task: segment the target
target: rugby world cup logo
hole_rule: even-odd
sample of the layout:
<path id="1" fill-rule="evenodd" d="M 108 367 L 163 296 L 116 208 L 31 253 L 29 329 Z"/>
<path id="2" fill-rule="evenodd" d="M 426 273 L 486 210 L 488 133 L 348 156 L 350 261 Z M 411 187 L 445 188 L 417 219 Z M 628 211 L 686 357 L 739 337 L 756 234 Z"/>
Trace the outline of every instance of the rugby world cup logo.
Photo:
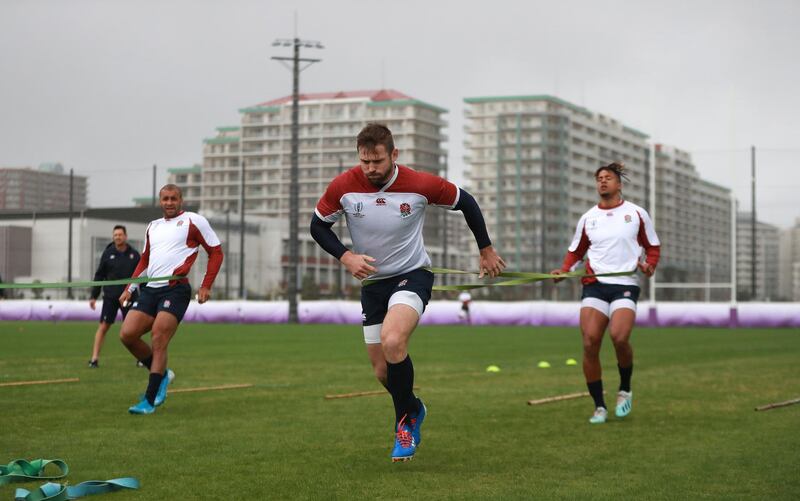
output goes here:
<path id="1" fill-rule="evenodd" d="M 626 224 L 632 222 L 632 218 L 631 215 L 626 214 L 624 218 Z"/>
<path id="2" fill-rule="evenodd" d="M 357 202 L 354 206 L 354 211 L 353 216 L 359 218 L 360 218 L 364 217 L 363 210 L 363 202 Z"/>
<path id="3" fill-rule="evenodd" d="M 401 217 L 405 218 L 411 215 L 411 207 L 409 204 L 404 202 L 400 205 L 400 209 Z"/>

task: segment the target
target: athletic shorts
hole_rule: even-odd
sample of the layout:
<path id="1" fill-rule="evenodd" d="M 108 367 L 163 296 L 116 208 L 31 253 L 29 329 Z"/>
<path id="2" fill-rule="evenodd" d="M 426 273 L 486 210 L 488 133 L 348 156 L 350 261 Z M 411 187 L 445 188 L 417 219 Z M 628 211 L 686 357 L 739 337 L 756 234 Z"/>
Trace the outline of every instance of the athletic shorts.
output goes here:
<path id="1" fill-rule="evenodd" d="M 99 321 L 110 325 L 115 323 L 117 312 L 121 310 L 123 321 L 126 316 L 131 306 L 126 307 L 122 307 L 117 298 L 103 296 L 101 315 Z"/>
<path id="2" fill-rule="evenodd" d="M 138 300 L 132 303 L 131 309 L 142 312 L 153 317 L 162 311 L 167 312 L 175 316 L 180 323 L 187 309 L 191 299 L 191 286 L 187 283 L 180 283 L 173 286 L 155 287 L 142 286 Z"/>
<path id="3" fill-rule="evenodd" d="M 636 312 L 636 306 L 640 293 L 640 287 L 633 285 L 605 284 L 598 282 L 584 285 L 582 295 L 581 307 L 591 307 L 601 312 L 606 316 L 610 318 L 615 311 L 621 308 L 627 308 Z"/>
<path id="4" fill-rule="evenodd" d="M 381 343 L 380 334 L 383 321 L 390 307 L 396 304 L 404 304 L 410 306 L 421 316 L 431 296 L 434 279 L 433 273 L 424 269 L 417 269 L 407 273 L 380 280 L 365 286 L 361 290 L 362 316 L 365 344 L 377 344 Z"/>

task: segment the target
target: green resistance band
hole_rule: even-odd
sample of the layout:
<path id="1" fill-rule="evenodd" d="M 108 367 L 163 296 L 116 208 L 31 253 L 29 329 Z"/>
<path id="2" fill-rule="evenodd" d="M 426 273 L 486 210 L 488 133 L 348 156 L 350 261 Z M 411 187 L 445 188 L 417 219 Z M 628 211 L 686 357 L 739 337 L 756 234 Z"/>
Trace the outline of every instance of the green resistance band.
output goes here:
<path id="1" fill-rule="evenodd" d="M 501 272 L 498 277 L 511 279 L 503 281 L 491 283 L 452 285 L 438 285 L 433 287 L 433 291 L 460 291 L 476 289 L 488 287 L 501 287 L 522 285 L 555 278 L 585 278 L 619 276 L 626 276 L 634 274 L 636 270 L 625 272 L 620 272 L 596 274 L 587 274 L 584 269 L 558 274 L 529 272 Z M 442 268 L 426 268 L 434 274 L 459 274 L 480 275 L 476 272 L 471 272 Z"/>
<path id="2" fill-rule="evenodd" d="M 68 465 L 63 461 L 59 459 L 48 460 L 44 459 L 38 459 L 30 461 L 23 459 L 15 459 L 7 465 L 0 465 L 0 486 L 13 482 L 33 480 L 50 480 L 64 478 L 69 472 Z M 60 469 L 60 474 L 54 475 L 44 475 L 45 466 L 52 464 Z"/>
<path id="3" fill-rule="evenodd" d="M 65 501 L 79 498 L 90 495 L 114 492 L 124 489 L 138 489 L 140 485 L 137 479 L 130 477 L 125 477 L 102 481 L 89 481 L 83 482 L 74 486 L 68 486 L 64 484 L 52 483 L 47 483 L 43 485 L 36 490 L 30 491 L 20 488 L 16 489 L 14 501 Z"/>
<path id="4" fill-rule="evenodd" d="M 75 288 L 79 288 L 99 286 L 138 284 L 150 282 L 170 280 L 177 280 L 185 278 L 185 276 L 174 275 L 162 277 L 143 277 L 113 280 L 101 281 L 69 282 L 43 283 L 0 283 L 0 289 L 36 289 Z"/>

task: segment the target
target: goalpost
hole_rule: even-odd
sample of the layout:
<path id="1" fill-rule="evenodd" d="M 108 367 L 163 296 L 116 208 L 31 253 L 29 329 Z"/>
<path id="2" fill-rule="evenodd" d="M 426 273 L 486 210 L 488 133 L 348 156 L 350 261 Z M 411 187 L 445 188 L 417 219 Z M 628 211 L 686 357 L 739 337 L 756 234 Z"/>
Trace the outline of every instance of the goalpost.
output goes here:
<path id="1" fill-rule="evenodd" d="M 705 282 L 658 282 L 656 273 L 649 280 L 649 295 L 651 307 L 650 317 L 655 316 L 658 289 L 705 289 L 707 298 L 709 298 L 709 292 L 713 289 L 730 289 L 730 298 L 731 318 L 733 322 L 737 303 L 737 257 L 736 253 L 737 235 L 737 202 L 734 194 L 731 189 L 730 202 L 731 219 L 730 224 L 730 264 L 731 270 L 729 282 L 710 282 L 708 275 Z M 656 211 L 657 205 L 656 182 L 656 147 L 654 142 L 649 150 L 650 160 L 650 182 L 648 188 L 650 195 L 650 217 L 656 225 L 657 216 Z"/>

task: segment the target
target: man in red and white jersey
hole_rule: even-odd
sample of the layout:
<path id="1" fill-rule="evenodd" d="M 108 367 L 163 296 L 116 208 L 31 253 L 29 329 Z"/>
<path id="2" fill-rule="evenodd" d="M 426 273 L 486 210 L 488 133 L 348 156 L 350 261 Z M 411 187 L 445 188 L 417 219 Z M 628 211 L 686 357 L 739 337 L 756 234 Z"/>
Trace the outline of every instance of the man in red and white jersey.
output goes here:
<path id="1" fill-rule="evenodd" d="M 613 163 L 597 169 L 595 176 L 600 202 L 581 217 L 561 268 L 552 272 L 556 274 L 571 270 L 585 257 L 585 268 L 588 274 L 600 274 L 640 270 L 648 277 L 653 275 L 660 256 L 660 243 L 649 214 L 642 208 L 621 198 L 622 179 L 627 178 L 623 164 Z M 633 368 L 633 351 L 629 341 L 636 315 L 636 305 L 640 292 L 636 275 L 611 277 L 584 277 L 580 321 L 584 347 L 583 369 L 589 391 L 594 401 L 595 411 L 589 423 L 597 424 L 606 422 L 607 410 L 603 395 L 602 371 L 599 356 L 603 334 L 607 327 L 615 349 L 621 381 L 617 396 L 616 417 L 626 417 L 632 409 L 631 377 Z M 645 261 L 640 261 L 644 249 Z"/>
<path id="2" fill-rule="evenodd" d="M 174 373 L 167 368 L 167 347 L 187 309 L 191 298 L 191 287 L 186 277 L 173 280 L 153 281 L 145 284 L 122 325 L 120 337 L 127 349 L 143 364 L 150 369 L 149 381 L 145 394 L 139 402 L 128 409 L 131 414 L 150 414 L 165 401 L 168 386 L 174 378 Z M 200 305 L 209 299 L 211 287 L 223 261 L 223 255 L 220 241 L 206 219 L 199 214 L 182 211 L 182 193 L 179 187 L 169 183 L 160 190 L 159 196 L 163 217 L 150 223 L 147 228 L 145 246 L 138 265 L 132 276 L 162 277 L 177 276 L 186 276 L 197 258 L 201 245 L 209 256 L 207 271 L 196 296 Z M 127 304 L 136 285 L 129 285 L 120 297 L 120 304 Z M 140 337 L 152 330 L 152 348 L 142 341 Z"/>
<path id="3" fill-rule="evenodd" d="M 462 211 L 480 249 L 479 274 L 498 275 L 506 265 L 492 247 L 479 206 L 470 194 L 442 178 L 396 164 L 399 152 L 387 127 L 379 124 L 368 124 L 357 136 L 357 149 L 361 164 L 335 177 L 319 201 L 310 228 L 312 236 L 323 249 L 340 261 L 355 278 L 369 281 L 362 286 L 361 297 L 364 338 L 375 375 L 392 395 L 396 418 L 395 441 L 391 456 L 393 461 L 406 461 L 412 458 L 421 439 L 420 428 L 427 412 L 425 407 L 413 392 L 414 370 L 407 349 L 410 337 L 431 296 L 434 275 L 427 269 L 432 263 L 425 249 L 422 234 L 426 207 L 432 205 Z M 346 248 L 330 228 L 344 213 L 353 244 L 352 250 Z"/>

